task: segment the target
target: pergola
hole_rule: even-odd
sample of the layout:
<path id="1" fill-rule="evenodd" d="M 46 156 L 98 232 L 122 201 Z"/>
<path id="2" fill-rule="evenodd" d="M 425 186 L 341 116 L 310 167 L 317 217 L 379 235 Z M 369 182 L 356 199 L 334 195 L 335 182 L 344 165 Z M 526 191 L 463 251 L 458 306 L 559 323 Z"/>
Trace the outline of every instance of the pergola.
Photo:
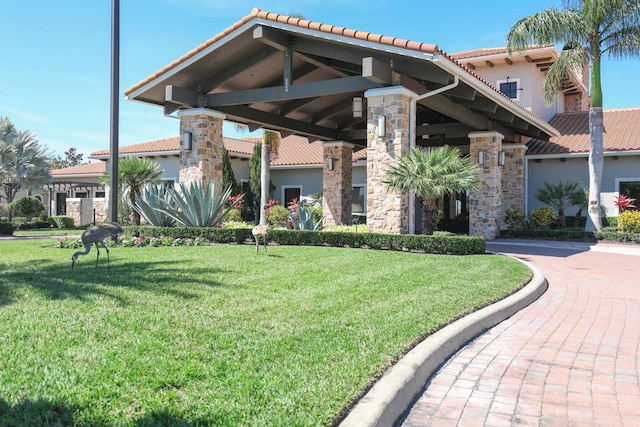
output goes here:
<path id="1" fill-rule="evenodd" d="M 524 152 L 522 143 L 531 138 L 546 140 L 557 132 L 543 120 L 533 115 L 493 88 L 470 70 L 453 59 L 435 45 L 415 42 L 333 26 L 253 9 L 249 15 L 152 75 L 126 90 L 127 98 L 163 107 L 165 114 L 176 114 L 181 117 L 181 134 L 193 139 L 193 150 L 182 150 L 186 179 L 194 179 L 194 166 L 202 169 L 198 179 L 216 179 L 216 147 L 206 143 L 221 138 L 221 130 L 212 121 L 227 120 L 248 125 L 251 130 L 262 128 L 278 131 L 284 136 L 294 134 L 325 142 L 325 158 L 334 158 L 339 174 L 325 169 L 325 195 L 329 216 L 335 222 L 346 222 L 350 216 L 346 187 L 350 185 L 350 166 L 346 160 L 353 147 L 366 146 L 371 154 L 366 161 L 388 164 L 401 152 L 420 146 L 451 145 L 476 157 L 481 150 L 487 167 L 499 162 L 500 153 L 510 144 Z M 368 227 L 374 231 L 401 232 L 411 231 L 412 201 L 399 201 L 400 225 L 388 227 L 375 219 L 388 213 L 390 207 L 380 199 L 382 190 L 372 192 L 371 186 L 379 186 L 380 176 L 368 171 L 367 185 Z M 385 147 L 389 159 L 381 159 L 376 154 L 381 146 Z M 381 205 L 387 205 L 386 212 L 376 209 Z M 498 209 L 505 210 L 500 199 Z"/>

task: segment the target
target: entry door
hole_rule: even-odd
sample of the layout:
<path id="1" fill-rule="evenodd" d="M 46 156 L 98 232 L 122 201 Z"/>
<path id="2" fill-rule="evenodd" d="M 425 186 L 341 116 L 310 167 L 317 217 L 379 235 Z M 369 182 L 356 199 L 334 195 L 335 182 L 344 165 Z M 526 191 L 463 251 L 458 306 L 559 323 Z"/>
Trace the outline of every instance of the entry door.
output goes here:
<path id="1" fill-rule="evenodd" d="M 56 193 L 56 214 L 57 216 L 66 215 L 66 197 L 67 197 L 66 193 Z"/>

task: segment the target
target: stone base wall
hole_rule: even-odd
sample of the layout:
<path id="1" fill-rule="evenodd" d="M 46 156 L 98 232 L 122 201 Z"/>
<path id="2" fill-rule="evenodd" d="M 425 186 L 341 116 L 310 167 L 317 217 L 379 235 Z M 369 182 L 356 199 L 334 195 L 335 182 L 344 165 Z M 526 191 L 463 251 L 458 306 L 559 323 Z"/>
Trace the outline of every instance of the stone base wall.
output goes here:
<path id="1" fill-rule="evenodd" d="M 352 212 L 352 160 L 353 144 L 337 141 L 339 142 L 329 142 L 323 143 L 324 150 L 323 159 L 323 213 L 325 217 L 323 224 L 326 228 L 333 225 L 350 225 Z M 333 159 L 333 170 L 328 170 L 329 159 Z"/>
<path id="2" fill-rule="evenodd" d="M 525 204 L 525 154 L 527 149 L 526 145 L 520 144 L 503 144 L 502 149 L 505 154 L 505 163 L 501 171 L 502 201 L 502 206 L 500 216 L 500 221 L 504 218 L 504 214 L 507 209 L 512 209 L 524 212 Z"/>
<path id="3" fill-rule="evenodd" d="M 367 139 L 367 228 L 369 232 L 388 233 L 409 233 L 409 195 L 392 192 L 383 182 L 386 177 L 386 171 L 391 165 L 396 164 L 402 153 L 409 151 L 409 122 L 410 100 L 413 92 L 401 87 L 392 87 L 388 88 L 370 90 L 366 92 L 368 108 Z M 385 116 L 385 136 L 379 136 L 379 121 L 380 116 Z"/>
<path id="4" fill-rule="evenodd" d="M 498 226 L 502 208 L 502 168 L 498 163 L 499 153 L 502 147 L 503 136 L 496 132 L 474 132 L 469 135 L 470 141 L 470 156 L 478 164 L 481 150 L 484 154 L 484 164 L 480 165 L 480 184 L 478 188 L 470 192 L 469 203 L 469 234 L 473 236 L 483 236 L 488 239 L 494 239 L 498 233 Z"/>
<path id="5" fill-rule="evenodd" d="M 75 226 L 86 226 L 90 224 L 103 222 L 107 220 L 108 215 L 106 202 L 104 198 L 93 199 L 89 198 L 69 198 L 66 202 L 66 215 L 73 218 Z"/>
<path id="6" fill-rule="evenodd" d="M 181 143 L 179 181 L 188 185 L 193 182 L 199 182 L 205 186 L 209 183 L 216 185 L 221 185 L 223 179 L 222 172 L 222 156 L 224 146 L 222 129 L 224 114 L 203 108 L 198 109 L 179 111 Z M 186 150 L 184 145 L 185 133 L 191 133 L 192 150 Z"/>

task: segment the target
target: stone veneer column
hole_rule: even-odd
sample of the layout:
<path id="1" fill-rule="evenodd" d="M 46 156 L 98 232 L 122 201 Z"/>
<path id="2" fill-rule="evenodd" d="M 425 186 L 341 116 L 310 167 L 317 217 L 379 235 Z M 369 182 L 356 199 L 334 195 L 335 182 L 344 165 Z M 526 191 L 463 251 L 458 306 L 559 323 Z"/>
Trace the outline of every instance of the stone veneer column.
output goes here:
<path id="1" fill-rule="evenodd" d="M 326 227 L 334 225 L 350 225 L 352 212 L 352 160 L 353 144 L 341 141 L 323 142 L 323 213 L 325 217 L 323 225 Z M 333 159 L 333 170 L 328 170 L 329 159 Z"/>
<path id="2" fill-rule="evenodd" d="M 223 121 L 225 115 L 216 111 L 204 108 L 196 108 L 198 109 L 182 110 L 177 113 L 180 118 L 180 138 L 181 144 L 179 182 L 187 184 L 194 182 L 199 182 L 205 187 L 210 182 L 220 186 L 223 180 L 222 171 L 222 150 L 224 146 L 222 130 Z M 192 136 L 192 150 L 185 150 L 184 143 L 184 136 L 186 132 L 190 132 Z"/>
<path id="3" fill-rule="evenodd" d="M 478 163 L 480 150 L 484 153 L 484 164 L 480 166 L 480 184 L 478 188 L 470 192 L 469 233 L 473 236 L 483 236 L 488 239 L 494 239 L 498 233 L 498 224 L 502 210 L 502 168 L 498 163 L 498 159 L 502 146 L 503 134 L 493 131 L 475 132 L 469 134 L 470 142 L 470 155 L 474 162 Z"/>
<path id="4" fill-rule="evenodd" d="M 409 136 L 410 122 L 410 100 L 415 93 L 401 86 L 396 86 L 378 89 L 372 89 L 365 92 L 367 100 L 367 226 L 368 232 L 391 233 L 409 233 L 409 195 L 392 192 L 383 183 L 387 168 L 396 163 L 403 152 L 408 152 L 410 148 Z M 386 119 L 386 135 L 382 137 L 378 136 L 378 118 L 383 115 Z"/>
<path id="5" fill-rule="evenodd" d="M 502 145 L 502 151 L 504 151 L 505 163 L 501 170 L 502 202 L 502 209 L 500 215 L 500 221 L 504 216 L 504 212 L 508 209 L 512 209 L 520 211 L 524 213 L 525 203 L 525 155 L 527 148 L 525 144 L 508 143 Z"/>

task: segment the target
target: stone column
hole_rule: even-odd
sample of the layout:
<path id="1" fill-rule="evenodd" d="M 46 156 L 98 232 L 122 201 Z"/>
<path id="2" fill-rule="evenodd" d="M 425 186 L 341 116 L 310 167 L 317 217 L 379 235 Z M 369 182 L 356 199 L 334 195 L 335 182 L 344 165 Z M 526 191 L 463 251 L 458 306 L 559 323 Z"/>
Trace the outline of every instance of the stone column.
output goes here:
<path id="1" fill-rule="evenodd" d="M 502 168 L 501 187 L 502 185 L 502 208 L 500 220 L 504 217 L 504 212 L 508 209 L 512 209 L 524 212 L 525 204 L 525 154 L 528 147 L 524 144 L 509 143 L 501 145 L 504 153 L 505 162 Z"/>
<path id="2" fill-rule="evenodd" d="M 364 93 L 367 100 L 367 228 L 369 232 L 388 233 L 409 233 L 409 195 L 392 192 L 383 183 L 386 171 L 390 166 L 396 163 L 403 152 L 408 152 L 410 148 L 409 136 L 410 122 L 410 106 L 411 98 L 415 93 L 401 86 L 394 86 L 385 88 L 369 90 Z M 379 117 L 384 117 L 385 123 L 384 136 L 380 136 Z"/>
<path id="3" fill-rule="evenodd" d="M 352 160 L 353 144 L 341 141 L 336 141 L 332 142 L 323 142 L 323 213 L 325 217 L 323 225 L 326 227 L 334 225 L 350 225 L 352 212 Z"/>
<path id="4" fill-rule="evenodd" d="M 222 184 L 222 150 L 224 146 L 222 130 L 223 121 L 225 115 L 216 111 L 204 108 L 182 110 L 177 113 L 180 118 L 180 134 L 181 144 L 179 182 L 187 184 L 194 182 L 199 182 L 205 187 L 209 182 L 217 186 Z M 192 146 L 190 151 L 185 146 L 185 133 L 190 133 Z"/>
<path id="5" fill-rule="evenodd" d="M 484 164 L 479 164 L 480 170 L 480 184 L 478 188 L 470 192 L 469 233 L 473 236 L 483 236 L 488 239 L 494 239 L 498 233 L 498 225 L 502 209 L 502 166 L 499 166 L 499 154 L 502 148 L 503 134 L 493 131 L 475 132 L 469 134 L 470 142 L 470 155 L 474 162 L 478 163 L 482 155 Z"/>

